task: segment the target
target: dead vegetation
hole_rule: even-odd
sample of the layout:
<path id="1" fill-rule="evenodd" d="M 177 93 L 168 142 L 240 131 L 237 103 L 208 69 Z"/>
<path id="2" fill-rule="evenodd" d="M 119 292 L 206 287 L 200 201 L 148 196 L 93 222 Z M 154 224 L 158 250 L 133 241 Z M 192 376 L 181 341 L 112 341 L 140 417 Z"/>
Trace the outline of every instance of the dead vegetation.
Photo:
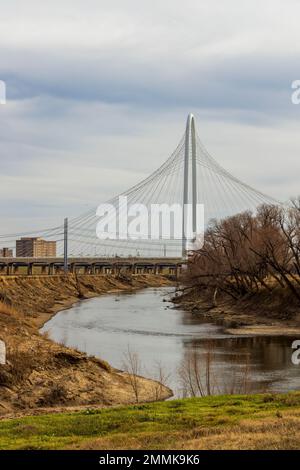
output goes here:
<path id="1" fill-rule="evenodd" d="M 141 364 L 140 359 L 138 353 L 134 352 L 130 350 L 129 345 L 125 355 L 124 353 L 123 366 L 123 371 L 127 372 L 131 387 L 133 391 L 135 398 L 136 403 L 140 402 L 139 401 L 140 395 L 140 387 L 141 385 L 138 377 L 141 373 Z"/>
<path id="2" fill-rule="evenodd" d="M 38 405 L 41 406 L 52 406 L 60 404 L 61 405 L 65 405 L 69 404 L 69 405 L 73 402 L 69 399 L 68 394 L 66 388 L 64 385 L 56 383 L 55 383 L 49 387 L 46 391 L 44 395 L 39 398 Z"/>
<path id="3" fill-rule="evenodd" d="M 288 207 L 265 205 L 259 207 L 256 214 L 246 212 L 230 217 L 219 222 L 213 221 L 206 231 L 204 245 L 202 249 L 193 253 L 189 261 L 188 268 L 183 280 L 185 285 L 181 292 L 184 298 L 192 293 L 199 298 L 205 299 L 209 308 L 215 308 L 225 299 L 241 308 L 245 307 L 249 309 L 252 305 L 268 315 L 287 320 L 292 319 L 299 310 L 300 306 L 300 198 Z"/>

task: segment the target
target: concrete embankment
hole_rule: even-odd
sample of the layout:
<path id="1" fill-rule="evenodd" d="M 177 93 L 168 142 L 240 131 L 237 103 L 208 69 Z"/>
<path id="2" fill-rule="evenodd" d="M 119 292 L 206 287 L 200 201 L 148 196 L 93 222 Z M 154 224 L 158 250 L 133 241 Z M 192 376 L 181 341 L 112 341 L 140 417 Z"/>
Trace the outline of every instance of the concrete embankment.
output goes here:
<path id="1" fill-rule="evenodd" d="M 39 334 L 38 329 L 55 313 L 74 304 L 77 300 L 117 291 L 131 291 L 149 286 L 156 287 L 172 284 L 166 277 L 154 275 L 139 275 L 124 277 L 81 275 L 60 275 L 56 276 L 22 276 L 0 277 L 0 337 L 7 345 L 7 364 L 0 367 L 0 415 L 13 414 L 17 412 L 36 412 L 50 407 L 103 406 L 125 403 L 132 403 L 136 401 L 136 392 L 133 388 L 130 375 L 115 369 L 100 359 L 87 356 L 80 352 L 55 343 L 46 337 Z M 171 390 L 153 380 L 138 377 L 138 401 L 152 401 L 156 398 L 165 399 L 172 395 Z"/>

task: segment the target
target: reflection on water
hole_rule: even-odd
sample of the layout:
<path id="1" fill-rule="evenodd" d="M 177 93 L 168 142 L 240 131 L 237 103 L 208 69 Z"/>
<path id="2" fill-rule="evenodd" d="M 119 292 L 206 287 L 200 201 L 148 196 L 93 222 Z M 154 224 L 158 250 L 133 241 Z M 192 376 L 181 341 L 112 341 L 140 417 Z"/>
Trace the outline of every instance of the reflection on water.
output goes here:
<path id="1" fill-rule="evenodd" d="M 182 375 L 179 370 L 188 370 L 197 356 L 197 366 L 201 371 L 201 380 L 206 380 L 208 352 L 211 372 L 210 381 L 214 383 L 214 393 L 223 393 L 235 382 L 237 376 L 242 383 L 247 377 L 247 383 L 251 381 L 251 391 L 263 391 L 267 389 L 279 391 L 286 391 L 300 388 L 299 374 L 300 369 L 291 362 L 291 344 L 294 338 L 278 337 L 237 337 L 224 333 L 222 327 L 206 322 L 189 312 L 173 309 L 171 303 L 162 301 L 168 297 L 169 288 L 158 289 L 146 289 L 133 294 L 112 294 L 80 302 L 71 309 L 59 313 L 43 327 L 42 332 L 48 332 L 52 339 L 105 359 L 117 368 L 122 368 L 124 361 L 124 353 L 129 349 L 138 353 L 142 364 L 144 375 L 155 376 L 157 372 L 157 364 L 160 363 L 170 376 L 169 384 L 178 396 L 182 394 Z"/>

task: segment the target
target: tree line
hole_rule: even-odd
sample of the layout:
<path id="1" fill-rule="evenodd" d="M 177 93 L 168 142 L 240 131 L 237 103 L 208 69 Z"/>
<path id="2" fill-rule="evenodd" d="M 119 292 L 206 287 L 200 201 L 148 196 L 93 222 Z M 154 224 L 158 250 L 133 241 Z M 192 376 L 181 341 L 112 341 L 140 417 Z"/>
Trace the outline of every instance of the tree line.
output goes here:
<path id="1" fill-rule="evenodd" d="M 215 297 L 219 293 L 223 293 L 235 299 L 254 294 L 263 290 L 271 292 L 278 287 L 287 289 L 296 301 L 300 303 L 300 197 L 286 206 L 266 205 L 261 205 L 255 213 L 249 211 L 238 214 L 219 221 L 212 221 L 206 230 L 203 247 L 199 250 L 192 253 L 189 259 L 185 280 L 188 287 L 196 287 L 203 290 L 211 291 Z"/>

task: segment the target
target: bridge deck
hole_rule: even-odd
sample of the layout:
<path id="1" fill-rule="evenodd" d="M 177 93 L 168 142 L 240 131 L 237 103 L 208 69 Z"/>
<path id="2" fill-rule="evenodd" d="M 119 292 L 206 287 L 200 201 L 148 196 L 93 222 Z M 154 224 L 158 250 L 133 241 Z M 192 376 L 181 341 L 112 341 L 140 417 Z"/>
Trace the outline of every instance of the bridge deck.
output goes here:
<path id="1" fill-rule="evenodd" d="M 72 273 L 80 272 L 82 270 L 87 274 L 107 274 L 112 273 L 116 274 L 122 270 L 125 270 L 133 274 L 142 273 L 150 273 L 158 274 L 163 273 L 167 268 L 170 274 L 177 274 L 185 262 L 179 258 L 111 258 L 96 257 L 92 258 L 82 258 L 74 257 L 68 259 L 68 271 Z M 24 274 L 31 275 L 38 271 L 42 274 L 52 275 L 56 273 L 61 272 L 64 268 L 64 259 L 61 257 L 53 258 L 0 258 L 0 274 L 12 275 L 19 274 Z"/>

